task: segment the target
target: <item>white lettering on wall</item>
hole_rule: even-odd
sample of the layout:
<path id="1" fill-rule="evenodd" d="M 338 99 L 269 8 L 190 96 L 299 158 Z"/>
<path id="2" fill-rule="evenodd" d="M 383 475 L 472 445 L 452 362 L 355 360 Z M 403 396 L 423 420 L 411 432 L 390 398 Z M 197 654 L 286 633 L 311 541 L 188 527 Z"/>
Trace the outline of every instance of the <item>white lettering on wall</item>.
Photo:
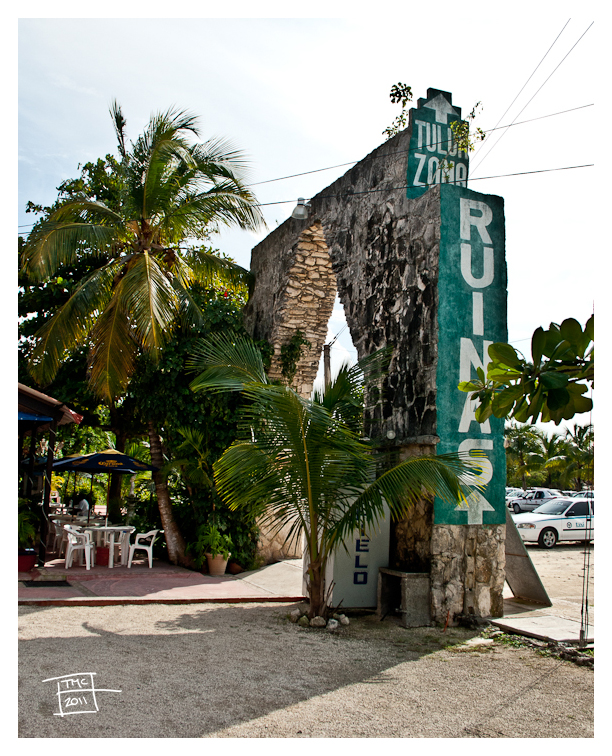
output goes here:
<path id="1" fill-rule="evenodd" d="M 492 241 L 489 235 L 486 227 L 491 223 L 493 215 L 489 206 L 485 203 L 481 201 L 472 200 L 465 198 L 460 198 L 460 231 L 461 239 L 471 241 L 471 226 L 475 226 L 484 244 L 492 245 Z M 473 210 L 480 212 L 481 216 L 475 216 L 470 213 Z"/>
<path id="2" fill-rule="evenodd" d="M 466 282 L 473 288 L 486 288 L 492 283 L 494 276 L 494 256 L 492 247 L 483 247 L 483 273 L 481 277 L 477 279 L 472 274 L 472 248 L 471 244 L 461 243 L 461 272 Z"/>
<path id="3" fill-rule="evenodd" d="M 489 483 L 492 478 L 493 472 L 492 464 L 488 458 L 478 458 L 478 464 L 481 468 L 481 474 L 466 475 L 462 480 L 469 485 L 485 485 Z M 484 451 L 493 449 L 493 440 L 489 439 L 466 439 L 459 445 L 458 452 L 468 452 L 474 450 L 480 450 Z"/>
<path id="4" fill-rule="evenodd" d="M 415 173 L 415 178 L 413 184 L 415 186 L 425 186 L 426 182 L 420 180 L 427 157 L 425 154 L 415 153 L 415 157 L 419 159 L 419 164 Z"/>
<path id="5" fill-rule="evenodd" d="M 455 179 L 457 184 L 467 188 L 467 167 L 465 164 L 457 162 L 455 166 Z"/>
<path id="6" fill-rule="evenodd" d="M 461 346 L 460 353 L 460 381 L 467 381 L 471 380 L 471 367 L 480 368 L 486 373 L 486 369 L 490 359 L 488 352 L 488 347 L 494 342 L 483 340 L 483 358 L 482 361 L 471 339 L 461 337 L 460 342 Z"/>
<path id="7" fill-rule="evenodd" d="M 483 292 L 472 292 L 473 326 L 473 335 L 484 336 L 484 322 L 483 299 Z"/>
<path id="8" fill-rule="evenodd" d="M 423 121 L 415 120 L 415 124 L 417 128 L 417 148 L 422 150 L 425 143 L 425 135 L 428 124 Z"/>
<path id="9" fill-rule="evenodd" d="M 488 347 L 494 342 L 483 340 L 483 358 L 482 361 L 471 339 L 460 338 L 460 374 L 459 381 L 470 381 L 472 377 L 471 367 L 480 368 L 486 373 L 487 366 L 490 361 L 488 353 Z M 460 433 L 468 433 L 472 422 L 477 422 L 475 416 L 476 404 L 477 400 L 470 400 L 470 394 L 465 394 L 465 401 L 458 429 Z M 491 432 L 489 421 L 487 420 L 481 424 L 481 431 L 487 434 Z"/>
<path id="10" fill-rule="evenodd" d="M 428 175 L 427 182 L 429 185 L 434 184 L 440 184 L 440 175 L 439 160 L 435 157 L 430 157 L 428 164 Z"/>

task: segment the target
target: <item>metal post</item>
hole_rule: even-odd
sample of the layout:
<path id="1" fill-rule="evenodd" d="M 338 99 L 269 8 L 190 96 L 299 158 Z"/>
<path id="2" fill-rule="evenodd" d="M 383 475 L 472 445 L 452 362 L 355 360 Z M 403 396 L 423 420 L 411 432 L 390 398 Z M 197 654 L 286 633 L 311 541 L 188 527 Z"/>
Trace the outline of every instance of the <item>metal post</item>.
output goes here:
<path id="1" fill-rule="evenodd" d="M 51 489 L 51 477 L 52 475 L 57 428 L 57 420 L 54 420 L 50 426 L 49 435 L 47 461 L 45 473 L 43 498 L 41 518 L 39 547 L 38 560 L 38 566 L 44 567 L 46 559 L 46 546 L 49 530 L 49 509 Z"/>
<path id="2" fill-rule="evenodd" d="M 331 344 L 325 344 L 323 348 L 324 364 L 324 387 L 326 391 L 331 383 L 330 353 Z"/>

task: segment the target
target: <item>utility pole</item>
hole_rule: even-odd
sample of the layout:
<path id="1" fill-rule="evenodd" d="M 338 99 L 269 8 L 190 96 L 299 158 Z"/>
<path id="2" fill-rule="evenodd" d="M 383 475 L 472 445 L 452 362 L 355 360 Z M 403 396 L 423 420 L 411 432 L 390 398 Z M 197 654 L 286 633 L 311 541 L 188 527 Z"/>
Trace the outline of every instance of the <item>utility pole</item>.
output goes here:
<path id="1" fill-rule="evenodd" d="M 324 387 L 326 391 L 331 382 L 330 354 L 331 344 L 325 344 L 323 348 L 324 366 Z"/>

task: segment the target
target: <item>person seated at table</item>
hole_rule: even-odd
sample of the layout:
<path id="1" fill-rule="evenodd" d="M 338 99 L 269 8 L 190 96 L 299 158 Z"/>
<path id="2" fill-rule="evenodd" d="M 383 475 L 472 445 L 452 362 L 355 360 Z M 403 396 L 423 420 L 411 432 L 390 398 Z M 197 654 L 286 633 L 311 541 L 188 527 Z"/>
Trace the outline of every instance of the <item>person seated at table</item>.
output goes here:
<path id="1" fill-rule="evenodd" d="M 73 512 L 83 517 L 87 517 L 89 510 L 90 506 L 88 498 L 86 491 L 80 490 L 76 498 L 76 504 L 73 508 Z"/>

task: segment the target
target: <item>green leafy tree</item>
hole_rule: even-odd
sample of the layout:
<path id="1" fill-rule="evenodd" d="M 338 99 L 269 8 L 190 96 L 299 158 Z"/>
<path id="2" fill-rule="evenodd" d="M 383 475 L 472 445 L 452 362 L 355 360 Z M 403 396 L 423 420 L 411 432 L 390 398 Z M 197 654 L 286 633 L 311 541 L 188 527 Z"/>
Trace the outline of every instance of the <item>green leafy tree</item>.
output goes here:
<path id="1" fill-rule="evenodd" d="M 56 453 L 67 443 L 71 449 L 68 453 L 86 453 L 112 447 L 124 452 L 129 439 L 140 435 L 147 430 L 136 423 L 128 405 L 114 403 L 106 407 L 101 398 L 92 392 L 87 375 L 87 343 L 83 343 L 65 356 L 52 382 L 44 386 L 45 391 L 68 404 L 83 416 L 82 424 L 59 429 Z M 19 344 L 18 359 L 19 381 L 27 385 L 36 384 L 27 368 L 37 343 L 37 333 L 68 301 L 84 279 L 105 262 L 93 255 L 79 255 L 72 263 L 59 267 L 53 275 L 45 279 L 32 279 L 20 268 L 18 282 Z M 120 163 L 111 155 L 81 166 L 78 178 L 65 180 L 58 187 L 58 199 L 46 208 L 28 201 L 26 212 L 42 216 L 34 225 L 34 233 L 38 233 L 64 203 L 78 199 L 85 195 L 116 210 L 120 209 L 119 174 Z M 124 476 L 113 474 L 110 478 L 110 504 L 109 515 L 115 520 L 120 519 L 121 488 L 125 483 Z M 81 431 L 98 427 L 113 434 L 113 440 L 106 435 L 102 445 L 93 447 L 85 441 Z M 21 260 L 26 242 L 19 236 L 19 255 Z M 107 485 L 100 500 L 106 502 Z M 71 443 L 71 436 L 79 443 Z"/>
<path id="2" fill-rule="evenodd" d="M 193 542 L 198 528 L 213 520 L 222 532 L 230 534 L 235 546 L 232 557 L 244 567 L 253 566 L 256 555 L 257 531 L 254 518 L 242 512 L 231 512 L 215 492 L 212 469 L 213 464 L 236 438 L 239 406 L 243 400 L 238 395 L 224 394 L 195 393 L 188 388 L 193 377 L 186 368 L 186 363 L 200 339 L 228 331 L 246 334 L 243 325 L 242 312 L 247 291 L 234 295 L 222 287 L 210 288 L 201 282 L 192 287 L 191 294 L 204 316 L 197 327 L 179 326 L 156 362 L 143 355 L 128 391 L 128 398 L 136 404 L 138 416 L 151 419 L 158 431 L 163 445 L 164 465 L 163 474 L 168 476 L 168 486 L 172 497 L 174 517 L 187 542 Z M 259 346 L 268 356 L 272 349 L 264 343 Z"/>
<path id="3" fill-rule="evenodd" d="M 240 267 L 193 245 L 193 240 L 205 238 L 208 231 L 221 223 L 256 230 L 264 222 L 254 196 L 244 184 L 245 161 L 241 153 L 222 140 L 210 140 L 202 145 L 189 140 L 199 136 L 195 117 L 173 109 L 154 115 L 140 137 L 128 149 L 123 114 L 116 103 L 110 108 L 118 140 L 120 160 L 117 171 L 119 201 L 116 206 L 84 194 L 66 199 L 31 231 L 22 255 L 22 272 L 36 282 L 50 279 L 61 269 L 86 258 L 96 261 L 94 270 L 80 281 L 68 300 L 37 332 L 29 363 L 30 374 L 42 386 L 54 379 L 63 361 L 78 345 L 87 344 L 88 381 L 92 392 L 105 400 L 112 410 L 125 392 L 140 354 L 146 352 L 155 361 L 178 323 L 198 324 L 202 317 L 190 294 L 190 286 L 199 279 L 225 279 L 228 287 L 244 285 L 250 275 Z M 165 480 L 156 473 L 158 499 L 171 561 L 176 562 L 184 556 L 184 541 L 173 519 Z M 162 443 L 152 422 L 148 424 L 152 462 L 158 467 L 163 465 Z"/>
<path id="4" fill-rule="evenodd" d="M 577 491 L 581 491 L 585 485 L 592 489 L 594 482 L 594 429 L 592 423 L 584 426 L 575 426 L 573 430 L 567 429 L 565 433 L 566 448 L 564 468 L 562 478 L 564 485 L 571 481 Z"/>
<path id="5" fill-rule="evenodd" d="M 505 441 L 508 475 L 508 482 L 518 482 L 524 490 L 536 481 L 543 464 L 543 447 L 541 435 L 537 429 L 528 425 L 511 423 L 506 429 L 505 436 Z"/>
<path id="6" fill-rule="evenodd" d="M 486 134 L 480 127 L 476 127 L 472 134 L 470 129 L 474 122 L 481 107 L 481 103 L 477 102 L 465 120 L 457 120 L 451 121 L 450 126 L 454 140 L 461 151 L 472 152 L 475 148 L 475 141 L 482 141 L 486 138 Z M 389 96 L 393 104 L 400 103 L 403 111 L 394 119 L 393 123 L 382 132 L 386 136 L 387 140 L 393 137 L 406 127 L 409 117 L 409 110 L 406 105 L 413 99 L 412 88 L 400 81 L 392 86 Z M 446 159 L 441 162 L 440 168 L 447 171 L 454 166 L 453 161 Z"/>
<path id="7" fill-rule="evenodd" d="M 361 438 L 345 419 L 346 413 L 352 418 L 352 401 L 348 395 L 357 383 L 359 368 L 344 371 L 344 392 L 333 384 L 319 401 L 305 400 L 289 387 L 271 383 L 266 376 L 260 352 L 248 339 L 221 335 L 200 344 L 193 356 L 192 367 L 201 373 L 192 383 L 193 391 L 218 392 L 239 392 L 249 401 L 240 411 L 239 437 L 213 465 L 215 482 L 220 495 L 230 508 L 254 512 L 276 528 L 289 527 L 290 538 L 305 537 L 308 560 L 308 587 L 311 617 L 326 614 L 325 567 L 330 556 L 356 529 L 373 530 L 385 515 L 385 501 L 393 517 L 400 517 L 412 503 L 428 494 L 459 502 L 466 494 L 458 476 L 482 471 L 477 461 L 463 461 L 458 455 L 432 456 L 413 458 L 377 475 L 385 466 L 371 443 Z M 372 357 L 364 366 L 367 371 L 373 370 Z"/>
<path id="8" fill-rule="evenodd" d="M 392 104 L 400 103 L 403 111 L 394 119 L 393 123 L 382 132 L 388 140 L 393 137 L 406 127 L 408 116 L 407 103 L 412 100 L 413 96 L 411 87 L 405 84 L 399 82 L 391 87 L 390 97 Z"/>
<path id="9" fill-rule="evenodd" d="M 537 328 L 532 337 L 530 362 L 507 343 L 495 343 L 490 346 L 488 352 L 490 358 L 486 376 L 481 368 L 477 369 L 478 379 L 459 383 L 459 389 L 472 394 L 470 398 L 479 401 L 475 414 L 476 419 L 480 424 L 492 415 L 496 417 L 511 417 L 520 422 L 552 421 L 557 424 L 592 409 L 592 400 L 584 395 L 594 383 L 594 316 L 590 317 L 583 329 L 574 318 L 566 319 L 559 325 L 552 322 L 548 330 Z"/>
<path id="10" fill-rule="evenodd" d="M 566 462 L 566 457 L 567 443 L 563 434 L 555 432 L 550 435 L 544 430 L 530 426 L 535 432 L 539 439 L 541 447 L 541 452 L 532 454 L 532 461 L 538 465 L 538 469 L 542 477 L 542 484 L 549 488 L 566 487 L 562 482 L 562 472 Z"/>

